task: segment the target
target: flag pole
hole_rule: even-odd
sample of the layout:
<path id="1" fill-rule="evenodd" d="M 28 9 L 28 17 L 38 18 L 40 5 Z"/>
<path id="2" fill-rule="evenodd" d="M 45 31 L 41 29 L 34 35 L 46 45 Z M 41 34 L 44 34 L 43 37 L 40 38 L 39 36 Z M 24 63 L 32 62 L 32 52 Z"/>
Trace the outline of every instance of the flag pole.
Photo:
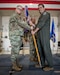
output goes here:
<path id="1" fill-rule="evenodd" d="M 54 51 L 54 37 L 52 41 L 53 43 L 53 53 Z"/>
<path id="2" fill-rule="evenodd" d="M 41 68 L 40 56 L 38 52 L 38 49 L 36 41 L 34 34 L 32 34 L 33 39 L 36 51 L 38 59 L 38 62 Z"/>
<path id="3" fill-rule="evenodd" d="M 55 45 L 54 42 L 54 35 L 53 37 L 53 52 L 54 50 Z"/>

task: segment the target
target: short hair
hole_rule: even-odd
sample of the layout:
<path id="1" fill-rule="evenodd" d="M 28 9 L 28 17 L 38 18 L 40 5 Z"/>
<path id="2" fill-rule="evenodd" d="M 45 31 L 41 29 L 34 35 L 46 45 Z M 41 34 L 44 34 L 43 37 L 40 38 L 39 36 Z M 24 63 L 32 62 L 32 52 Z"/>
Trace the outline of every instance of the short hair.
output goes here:
<path id="1" fill-rule="evenodd" d="M 40 5 L 44 8 L 45 7 L 44 4 L 38 4 L 39 7 Z"/>
<path id="2" fill-rule="evenodd" d="M 23 9 L 24 8 L 20 5 L 18 5 L 17 4 L 16 9 L 20 7 Z"/>

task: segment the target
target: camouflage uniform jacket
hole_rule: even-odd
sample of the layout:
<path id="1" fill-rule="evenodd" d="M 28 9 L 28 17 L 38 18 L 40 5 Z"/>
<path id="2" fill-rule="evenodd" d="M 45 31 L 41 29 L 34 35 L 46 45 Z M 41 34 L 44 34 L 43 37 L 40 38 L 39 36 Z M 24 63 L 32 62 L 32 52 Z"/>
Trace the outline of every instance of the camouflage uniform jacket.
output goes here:
<path id="1" fill-rule="evenodd" d="M 28 29 L 29 30 L 30 30 L 30 26 L 26 23 L 28 22 L 24 22 L 21 18 L 20 15 L 19 15 L 16 13 L 12 15 L 9 21 L 9 36 L 13 36 L 11 35 L 15 36 L 13 35 L 17 36 L 15 35 L 19 36 L 23 36 L 24 34 L 23 35 L 24 31 L 24 28 Z"/>

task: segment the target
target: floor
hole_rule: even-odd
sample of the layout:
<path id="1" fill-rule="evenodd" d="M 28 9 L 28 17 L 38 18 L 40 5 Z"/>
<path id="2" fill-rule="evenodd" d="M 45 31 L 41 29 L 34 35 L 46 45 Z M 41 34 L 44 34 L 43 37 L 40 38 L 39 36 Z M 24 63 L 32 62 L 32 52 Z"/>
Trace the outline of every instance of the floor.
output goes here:
<path id="1" fill-rule="evenodd" d="M 46 72 L 44 71 L 40 68 L 36 68 L 35 66 L 36 62 L 34 62 L 30 61 L 29 56 L 30 58 L 29 54 L 25 54 L 27 55 L 19 55 L 19 63 L 23 65 L 23 68 L 21 72 L 15 72 L 11 75 L 60 75 L 60 56 L 56 54 L 54 56 L 53 54 L 53 59 L 54 69 L 55 70 Z M 10 75 L 9 71 L 11 70 L 12 62 L 11 64 L 10 56 L 12 55 L 8 54 L 1 54 L 0 57 L 0 75 Z"/>

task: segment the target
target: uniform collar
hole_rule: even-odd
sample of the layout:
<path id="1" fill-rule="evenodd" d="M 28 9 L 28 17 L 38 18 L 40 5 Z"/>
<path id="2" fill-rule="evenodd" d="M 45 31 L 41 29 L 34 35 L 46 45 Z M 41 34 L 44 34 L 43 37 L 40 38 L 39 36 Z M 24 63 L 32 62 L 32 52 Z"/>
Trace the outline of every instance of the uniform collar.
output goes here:
<path id="1" fill-rule="evenodd" d="M 46 11 L 45 10 L 42 14 L 42 15 L 46 15 Z"/>

